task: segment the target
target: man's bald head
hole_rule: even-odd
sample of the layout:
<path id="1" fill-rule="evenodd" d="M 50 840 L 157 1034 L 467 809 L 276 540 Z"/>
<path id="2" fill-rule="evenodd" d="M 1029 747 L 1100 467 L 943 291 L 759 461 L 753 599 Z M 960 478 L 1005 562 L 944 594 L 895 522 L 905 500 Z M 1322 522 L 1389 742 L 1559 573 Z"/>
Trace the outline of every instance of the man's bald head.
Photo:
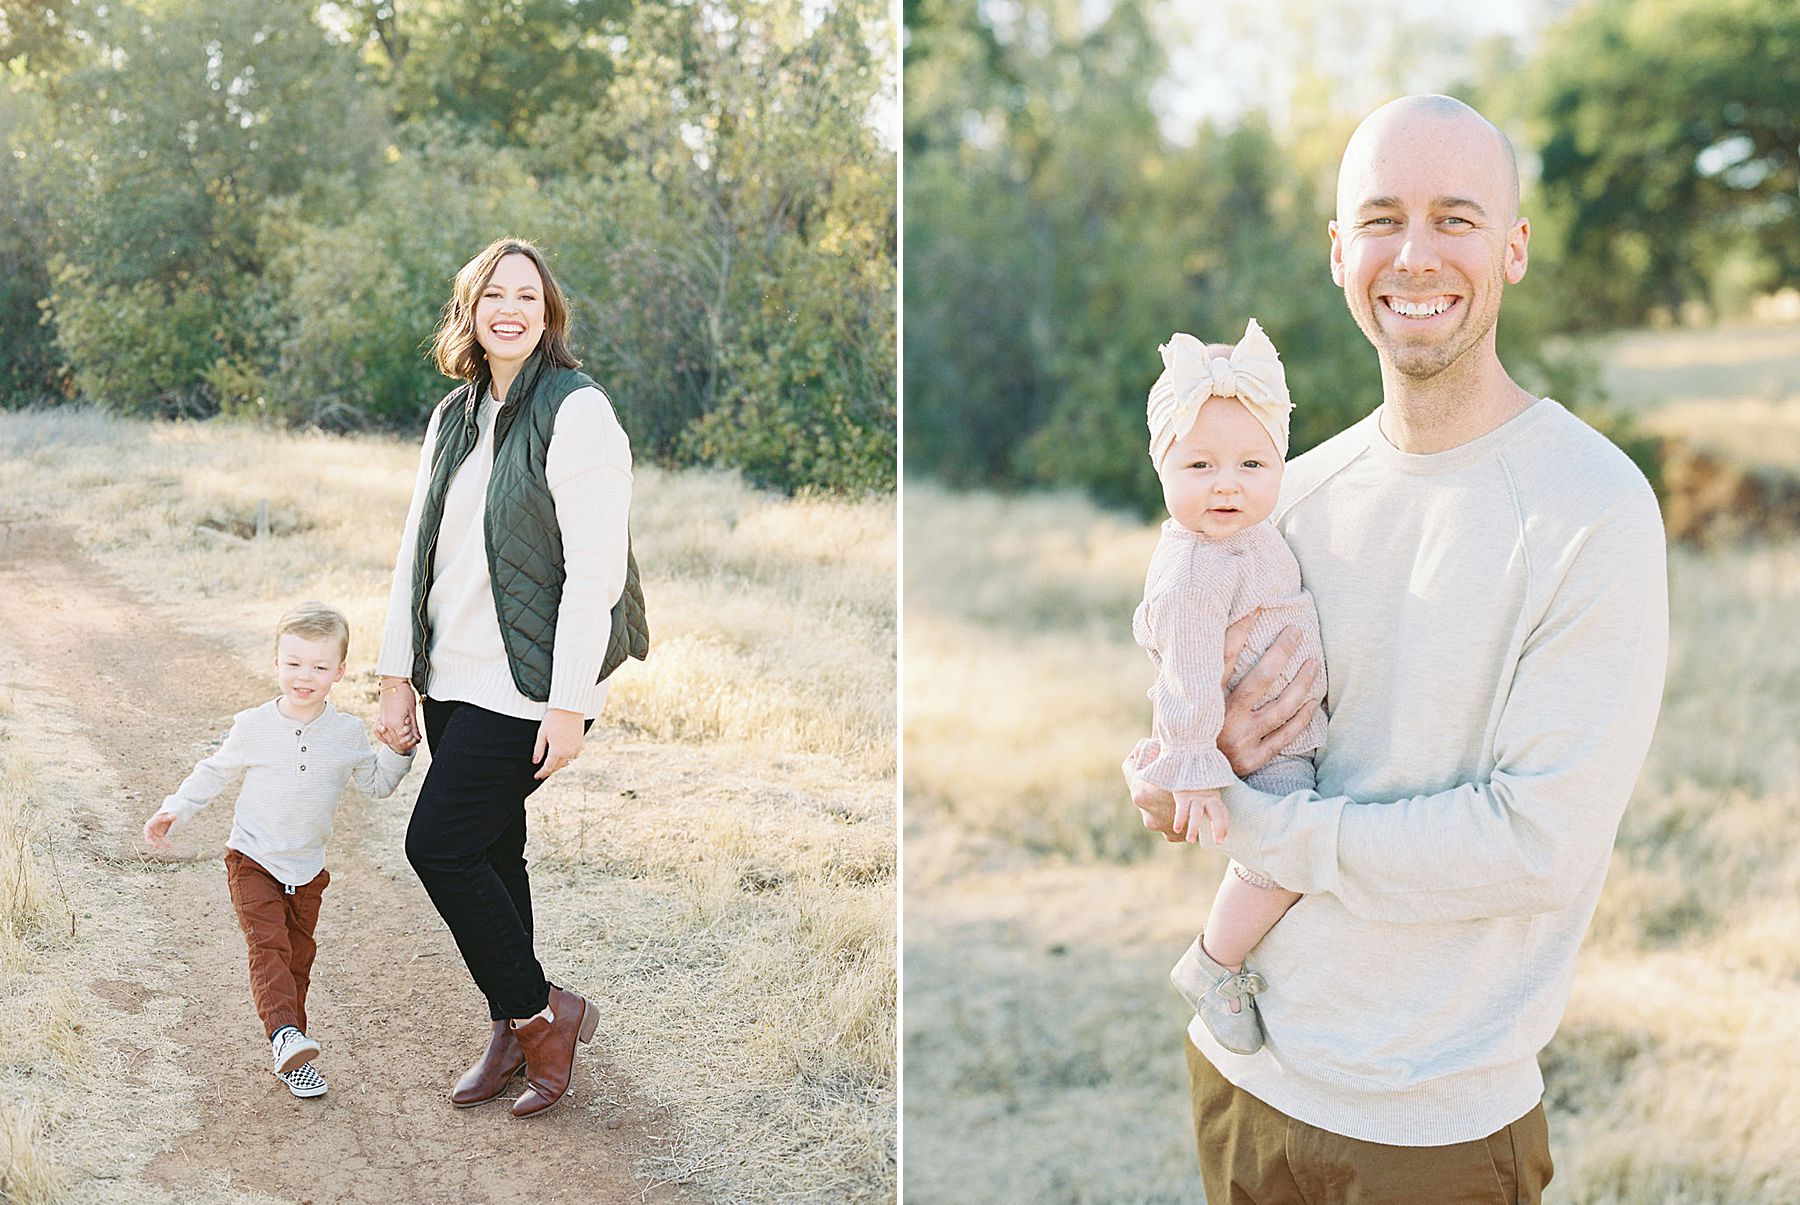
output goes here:
<path id="1" fill-rule="evenodd" d="M 1446 95 L 1421 95 L 1398 98 L 1377 109 L 1360 123 L 1347 144 L 1338 176 L 1337 213 L 1342 222 L 1362 199 L 1357 193 L 1370 166 L 1398 145 L 1429 146 L 1456 154 L 1474 177 L 1470 187 L 1488 191 L 1505 210 L 1499 217 L 1509 224 L 1519 217 L 1519 177 L 1515 150 L 1504 132 L 1468 104 Z"/>

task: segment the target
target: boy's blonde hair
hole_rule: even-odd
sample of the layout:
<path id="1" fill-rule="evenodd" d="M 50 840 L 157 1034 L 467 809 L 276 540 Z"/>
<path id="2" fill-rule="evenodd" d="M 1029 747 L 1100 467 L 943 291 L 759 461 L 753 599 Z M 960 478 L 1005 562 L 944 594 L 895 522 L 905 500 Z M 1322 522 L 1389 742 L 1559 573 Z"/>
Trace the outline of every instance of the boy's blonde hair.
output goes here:
<path id="1" fill-rule="evenodd" d="M 346 659 L 349 637 L 348 619 L 339 610 L 321 602 L 308 601 L 293 608 L 283 615 L 278 624 L 275 635 L 277 650 L 281 636 L 292 634 L 308 639 L 322 639 L 329 636 L 337 636 L 340 641 L 340 662 Z"/>

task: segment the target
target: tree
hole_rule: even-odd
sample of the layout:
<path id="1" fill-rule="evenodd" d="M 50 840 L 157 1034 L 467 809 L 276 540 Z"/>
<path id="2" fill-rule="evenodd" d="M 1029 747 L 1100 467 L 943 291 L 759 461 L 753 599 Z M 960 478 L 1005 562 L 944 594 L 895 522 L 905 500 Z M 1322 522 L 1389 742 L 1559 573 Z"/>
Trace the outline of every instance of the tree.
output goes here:
<path id="1" fill-rule="evenodd" d="M 268 199 L 301 194 L 312 173 L 360 171 L 377 161 L 384 134 L 379 113 L 363 103 L 352 54 L 328 41 L 304 2 L 285 0 L 248 7 L 184 0 L 147 7 L 96 8 L 82 42 L 89 49 L 60 76 L 45 79 L 12 143 L 29 199 L 49 215 L 45 238 L 56 339 L 83 394 L 111 405 L 141 410 L 210 413 L 258 361 L 269 322 L 269 300 L 260 289 L 259 214 Z"/>
<path id="2" fill-rule="evenodd" d="M 1531 77 L 1531 112 L 1541 156 L 1540 197 L 1546 213 L 1538 234 L 1556 265 L 1566 321 L 1574 327 L 1639 323 L 1655 308 L 1675 313 L 1685 301 L 1707 299 L 1724 258 L 1750 259 L 1756 266 L 1753 283 L 1764 287 L 1800 283 L 1800 95 L 1800 10 L 1784 0 L 1593 0 L 1552 31 Z"/>
<path id="3" fill-rule="evenodd" d="M 20 116 L 19 97 L 0 92 L 0 223 L 0 369 L 0 406 L 31 403 L 66 396 L 70 384 L 55 344 L 54 329 L 43 320 L 42 309 L 50 288 L 46 243 L 49 218 L 45 208 L 30 195 L 12 156 L 4 154 Z"/>
<path id="4" fill-rule="evenodd" d="M 603 96 L 615 70 L 613 46 L 624 31 L 633 6 L 628 0 L 348 0 L 323 6 L 323 17 L 362 49 L 391 102 L 397 123 L 450 121 L 468 128 L 493 145 L 529 145 L 534 122 L 555 107 L 587 108 Z"/>
<path id="5" fill-rule="evenodd" d="M 548 164 L 549 148 L 568 148 L 575 169 L 549 189 L 563 252 L 586 283 L 576 305 L 635 439 L 676 460 L 738 464 L 755 480 L 784 486 L 892 487 L 894 468 L 894 161 L 869 122 L 871 104 L 881 91 L 886 8 L 877 0 L 847 0 L 821 12 L 795 0 L 716 7 L 644 7 L 632 21 L 620 70 L 599 106 L 541 122 L 536 157 Z"/>
<path id="6" fill-rule="evenodd" d="M 1294 449 L 1303 450 L 1365 412 L 1379 398 L 1378 370 L 1326 272 L 1323 233 L 1330 203 L 1258 116 L 1227 129 L 1201 128 L 1190 147 L 1168 141 L 1150 99 L 1165 70 L 1164 39 L 1137 5 L 1119 4 L 1100 18 L 1079 2 L 1036 5 L 1002 29 L 967 7 L 921 0 L 909 33 L 906 315 L 908 461 L 960 484 L 1073 484 L 1102 499 L 1151 511 L 1161 498 L 1145 448 L 1144 399 L 1161 366 L 1156 349 L 1175 329 L 1232 342 L 1255 315 L 1283 348 L 1295 397 Z"/>

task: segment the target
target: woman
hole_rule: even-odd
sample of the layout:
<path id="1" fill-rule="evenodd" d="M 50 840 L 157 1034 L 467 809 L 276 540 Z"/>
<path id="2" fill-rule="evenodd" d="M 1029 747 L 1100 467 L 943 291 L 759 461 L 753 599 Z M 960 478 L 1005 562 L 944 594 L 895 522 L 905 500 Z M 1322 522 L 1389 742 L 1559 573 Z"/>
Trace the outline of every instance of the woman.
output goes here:
<path id="1" fill-rule="evenodd" d="M 541 253 L 529 242 L 508 238 L 493 242 L 459 270 L 434 343 L 438 369 L 463 383 L 437 406 L 430 421 L 398 555 L 380 658 L 381 704 L 377 735 L 402 752 L 420 739 L 416 691 L 423 695 L 424 729 L 433 757 L 407 832 L 406 853 L 489 1004 L 492 1025 L 486 1050 L 451 1091 L 451 1102 L 465 1108 L 497 1098 L 522 1067 L 529 1085 L 513 1106 L 514 1116 L 534 1116 L 559 1102 L 568 1090 L 576 1044 L 590 1039 L 597 1016 L 582 995 L 549 984 L 534 953 L 532 911 L 525 857 L 527 796 L 580 754 L 585 733 L 605 703 L 604 679 L 626 655 L 643 657 L 648 644 L 627 527 L 631 488 L 630 445 L 607 400 L 567 348 L 568 307 Z"/>

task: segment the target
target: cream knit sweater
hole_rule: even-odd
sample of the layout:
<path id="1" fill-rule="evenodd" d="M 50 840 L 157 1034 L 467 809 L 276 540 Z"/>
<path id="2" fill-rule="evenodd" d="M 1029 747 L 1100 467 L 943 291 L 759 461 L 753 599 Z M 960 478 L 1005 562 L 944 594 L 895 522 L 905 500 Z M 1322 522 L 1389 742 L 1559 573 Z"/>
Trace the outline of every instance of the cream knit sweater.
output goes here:
<path id="1" fill-rule="evenodd" d="M 1554 1034 L 1572 988 L 1577 949 L 1596 907 L 1620 817 L 1643 764 L 1660 704 L 1668 647 L 1665 547 L 1657 504 L 1641 474 L 1619 450 L 1548 398 L 1486 435 L 1438 455 L 1404 455 L 1379 434 L 1378 412 L 1289 465 L 1276 517 L 1318 605 L 1330 678 L 1329 727 L 1314 791 L 1277 798 L 1238 784 L 1224 789 L 1232 821 L 1224 849 L 1304 896 L 1250 956 L 1269 984 L 1259 1000 L 1269 1044 L 1248 1058 L 1222 1051 L 1195 1020 L 1188 1035 L 1226 1078 L 1290 1116 L 1341 1135 L 1393 1145 L 1440 1145 L 1481 1138 L 1525 1114 L 1543 1092 L 1536 1056 Z"/>
<path id="2" fill-rule="evenodd" d="M 632 485 L 630 444 L 605 395 L 596 388 L 582 388 L 563 401 L 546 454 L 546 475 L 563 538 L 565 579 L 552 656 L 552 680 L 548 704 L 525 698 L 513 681 L 496 614 L 484 530 L 485 502 L 494 459 L 493 436 L 499 405 L 490 391 L 478 410 L 478 441 L 450 481 L 438 536 L 428 607 L 432 633 L 431 683 L 413 683 L 421 696 L 468 702 L 510 717 L 541 720 L 548 706 L 597 717 L 605 704 L 606 684 L 597 682 L 610 633 L 611 610 L 625 587 L 628 520 Z M 382 675 L 410 677 L 413 671 L 411 604 L 413 555 L 442 408 L 427 427 L 418 473 L 397 556 L 378 667 Z"/>

